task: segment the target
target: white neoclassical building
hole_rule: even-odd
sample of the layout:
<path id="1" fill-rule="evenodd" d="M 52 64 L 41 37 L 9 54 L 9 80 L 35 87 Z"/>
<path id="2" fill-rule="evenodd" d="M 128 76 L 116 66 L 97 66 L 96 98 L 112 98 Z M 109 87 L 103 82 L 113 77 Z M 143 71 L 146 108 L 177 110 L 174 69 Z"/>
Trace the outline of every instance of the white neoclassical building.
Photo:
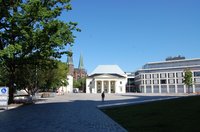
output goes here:
<path id="1" fill-rule="evenodd" d="M 117 65 L 100 65 L 87 77 L 86 82 L 86 93 L 102 93 L 103 91 L 106 93 L 125 93 L 126 91 L 127 76 L 121 68 Z"/>

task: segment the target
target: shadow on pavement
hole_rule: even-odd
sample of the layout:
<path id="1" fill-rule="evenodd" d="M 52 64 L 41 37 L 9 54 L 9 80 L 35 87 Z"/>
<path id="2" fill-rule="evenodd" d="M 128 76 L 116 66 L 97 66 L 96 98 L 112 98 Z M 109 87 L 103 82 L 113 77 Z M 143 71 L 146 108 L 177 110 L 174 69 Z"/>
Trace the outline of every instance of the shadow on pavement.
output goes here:
<path id="1" fill-rule="evenodd" d="M 15 109 L 8 110 L 0 113 L 0 130 L 7 132 L 14 132 L 18 131 L 23 132 L 23 131 L 36 132 L 40 132 L 46 131 L 50 132 L 61 131 L 79 131 L 83 132 L 104 131 L 114 131 L 112 132 L 121 131 L 126 131 L 122 127 L 109 118 L 104 114 L 96 107 L 99 105 L 105 105 L 118 103 L 138 101 L 153 99 L 164 98 L 163 96 L 134 96 L 138 98 L 131 99 L 107 100 L 106 101 L 106 97 L 104 103 L 100 99 L 95 101 L 91 100 L 72 100 L 70 101 L 64 98 L 59 102 L 53 102 L 55 103 L 50 102 L 38 104 L 24 105 Z"/>

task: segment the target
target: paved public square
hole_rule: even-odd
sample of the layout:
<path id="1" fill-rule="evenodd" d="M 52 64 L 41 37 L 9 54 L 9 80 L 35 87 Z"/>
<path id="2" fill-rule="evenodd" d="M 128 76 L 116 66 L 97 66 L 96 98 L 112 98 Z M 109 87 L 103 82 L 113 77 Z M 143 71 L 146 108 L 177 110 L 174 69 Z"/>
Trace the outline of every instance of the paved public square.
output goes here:
<path id="1" fill-rule="evenodd" d="M 142 94 L 106 94 L 105 102 L 101 101 L 101 94 L 93 94 L 76 93 L 72 94 L 68 94 L 57 96 L 53 98 L 48 98 L 31 105 L 21 106 L 17 108 L 4 111 L 0 113 L 0 131 L 5 132 L 17 132 L 15 131 L 24 132 L 80 132 L 78 131 L 85 132 L 122 132 L 126 130 L 98 109 L 100 107 L 106 107 L 124 105 L 136 103 L 142 103 L 140 102 L 150 101 L 162 99 L 167 99 L 176 97 L 185 96 L 186 95 L 181 95 L 173 94 L 175 95 L 153 94 L 148 95 Z"/>

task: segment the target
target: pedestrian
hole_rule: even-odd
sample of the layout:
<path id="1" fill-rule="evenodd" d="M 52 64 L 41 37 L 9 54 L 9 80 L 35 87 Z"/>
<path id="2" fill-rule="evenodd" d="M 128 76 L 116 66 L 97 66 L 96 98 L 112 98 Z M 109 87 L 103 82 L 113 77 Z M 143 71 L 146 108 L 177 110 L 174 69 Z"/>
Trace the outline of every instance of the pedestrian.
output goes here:
<path id="1" fill-rule="evenodd" d="M 102 99 L 102 102 L 104 102 L 105 95 L 104 90 L 101 95 Z"/>

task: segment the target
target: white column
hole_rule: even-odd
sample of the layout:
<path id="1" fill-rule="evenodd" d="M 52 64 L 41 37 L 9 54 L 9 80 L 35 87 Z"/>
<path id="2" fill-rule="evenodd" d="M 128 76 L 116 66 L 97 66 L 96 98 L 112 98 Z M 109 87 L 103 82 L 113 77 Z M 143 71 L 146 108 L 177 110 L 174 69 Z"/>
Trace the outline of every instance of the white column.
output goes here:
<path id="1" fill-rule="evenodd" d="M 110 85 L 109 90 L 111 94 L 111 79 L 109 82 L 109 87 Z"/>
<path id="2" fill-rule="evenodd" d="M 194 83 L 192 85 L 193 93 L 195 93 L 196 92 Z M 194 72 L 192 72 L 192 82 L 196 82 L 195 81 L 194 76 Z"/>
<path id="3" fill-rule="evenodd" d="M 94 93 L 97 93 L 97 80 L 95 80 L 94 89 Z M 93 92 L 93 91 L 92 90 L 92 92 Z"/>
<path id="4" fill-rule="evenodd" d="M 110 86 L 110 80 L 108 80 L 108 93 L 111 93 L 111 86 L 110 88 L 111 84 Z"/>
<path id="5" fill-rule="evenodd" d="M 195 86 L 193 83 L 192 87 L 193 89 L 193 93 L 196 93 Z"/>
<path id="6" fill-rule="evenodd" d="M 168 73 L 165 73 L 166 75 L 167 87 L 167 93 L 169 93 L 169 85 L 168 78 L 169 80 Z"/>
<path id="7" fill-rule="evenodd" d="M 153 83 L 153 74 L 150 74 L 151 78 L 151 93 L 155 93 L 152 91 L 154 90 Z"/>
<path id="8" fill-rule="evenodd" d="M 159 93 L 161 93 L 161 84 L 160 77 L 160 73 L 156 73 L 158 74 L 159 86 Z"/>
<path id="9" fill-rule="evenodd" d="M 146 93 L 146 75 L 144 74 L 143 73 L 144 77 L 144 93 Z"/>
<path id="10" fill-rule="evenodd" d="M 176 72 L 174 72 L 175 76 L 174 79 L 175 77 L 175 93 L 178 93 L 177 86 L 177 81 Z"/>
<path id="11" fill-rule="evenodd" d="M 105 81 L 101 80 L 101 91 L 102 93 L 104 91 L 103 87 L 104 88 L 103 84 L 104 86 L 104 82 Z"/>
<path id="12" fill-rule="evenodd" d="M 183 84 L 184 92 L 185 93 L 187 93 L 188 89 L 185 84 Z"/>

